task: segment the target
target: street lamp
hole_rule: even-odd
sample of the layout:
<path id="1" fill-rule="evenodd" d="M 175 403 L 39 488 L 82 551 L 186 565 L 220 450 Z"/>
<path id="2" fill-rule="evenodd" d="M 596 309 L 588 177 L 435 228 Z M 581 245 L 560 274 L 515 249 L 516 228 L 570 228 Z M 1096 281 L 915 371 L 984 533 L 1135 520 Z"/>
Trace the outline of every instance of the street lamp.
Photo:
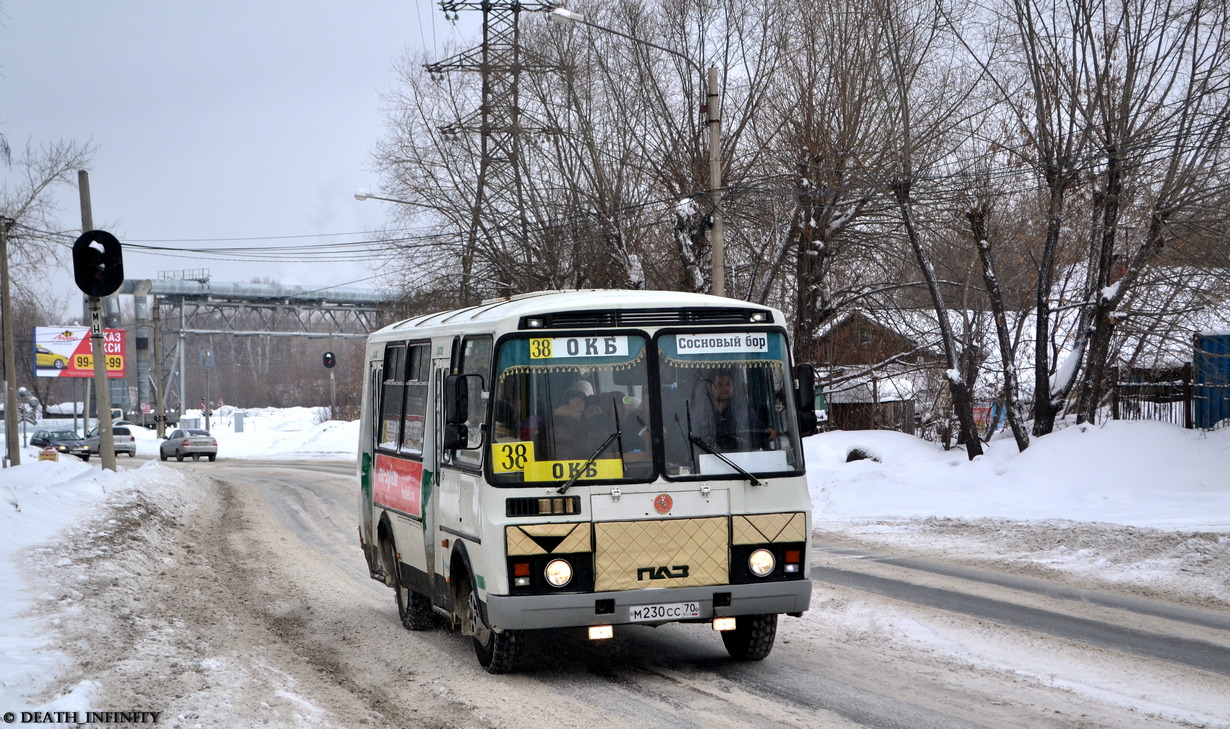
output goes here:
<path id="1" fill-rule="evenodd" d="M 459 295 L 459 302 L 467 303 L 469 297 L 473 263 L 472 251 L 467 247 L 462 256 L 462 274 Z M 354 198 L 359 201 L 364 201 L 370 199 L 375 199 L 392 203 L 428 209 L 434 209 L 432 206 L 420 203 L 371 194 L 367 189 L 360 189 L 354 193 Z"/>
<path id="2" fill-rule="evenodd" d="M 375 195 L 364 189 L 361 189 L 354 194 L 354 198 L 359 201 L 375 199 L 400 204 L 415 206 L 426 207 L 417 203 L 386 197 Z"/>
<path id="3" fill-rule="evenodd" d="M 713 211 L 713 222 L 711 263 L 712 293 L 719 296 L 725 296 L 724 255 L 724 228 L 721 210 L 722 183 L 721 178 L 719 97 L 718 92 L 718 73 L 716 67 L 710 67 L 707 73 L 692 59 L 680 52 L 586 20 L 584 15 L 556 6 L 547 13 L 547 21 L 566 24 L 579 23 L 667 53 L 683 60 L 701 75 L 702 86 L 707 81 L 708 92 L 706 100 L 707 122 L 709 129 L 710 195 Z"/>

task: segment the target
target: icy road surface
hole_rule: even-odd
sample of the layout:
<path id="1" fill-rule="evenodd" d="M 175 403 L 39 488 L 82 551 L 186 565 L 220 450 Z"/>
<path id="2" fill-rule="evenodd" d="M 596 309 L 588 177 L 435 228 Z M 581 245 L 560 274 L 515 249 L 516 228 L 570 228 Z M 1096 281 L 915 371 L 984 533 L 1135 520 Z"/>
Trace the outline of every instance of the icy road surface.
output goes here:
<path id="1" fill-rule="evenodd" d="M 34 619 L 50 623 L 69 664 L 44 695 L 41 710 L 111 709 L 161 711 L 160 725 L 175 727 L 579 727 L 745 728 L 750 727 L 950 729 L 1080 727 L 1230 727 L 1230 616 L 1198 597 L 1164 599 L 1048 575 L 1012 573 L 1019 568 L 980 562 L 976 553 L 901 553 L 848 532 L 816 534 L 813 608 L 801 619 L 782 617 L 775 649 L 764 663 L 733 663 L 708 626 L 618 627 L 614 640 L 593 644 L 579 631 L 561 631 L 532 638 L 519 674 L 491 677 L 477 665 L 469 639 L 442 629 L 415 634 L 400 628 L 392 591 L 368 578 L 357 539 L 353 465 L 221 461 L 158 465 L 189 474 L 166 488 L 117 493 L 101 519 L 80 525 L 61 541 L 34 550 L 26 575 L 41 593 Z M 1043 538 L 1005 528 L 1004 539 Z"/>

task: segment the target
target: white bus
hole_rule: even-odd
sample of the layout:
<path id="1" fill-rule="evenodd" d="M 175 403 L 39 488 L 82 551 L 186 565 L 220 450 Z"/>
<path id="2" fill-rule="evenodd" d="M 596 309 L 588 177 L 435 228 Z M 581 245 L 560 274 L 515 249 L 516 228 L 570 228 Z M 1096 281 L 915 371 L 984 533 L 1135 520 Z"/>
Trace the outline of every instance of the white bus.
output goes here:
<path id="1" fill-rule="evenodd" d="M 428 629 L 441 617 L 473 640 L 479 661 L 492 674 L 512 671 L 527 631 L 585 626 L 593 639 L 611 637 L 616 625 L 688 622 L 713 624 L 734 659 L 762 660 L 772 649 L 779 614 L 800 615 L 808 608 L 811 518 L 801 439 L 815 431 L 812 368 L 792 370 L 783 314 L 772 308 L 724 298 L 673 292 L 591 290 L 523 295 L 401 321 L 371 334 L 367 344 L 360 440 L 360 538 L 372 578 L 394 587 L 401 621 L 410 630 Z"/>

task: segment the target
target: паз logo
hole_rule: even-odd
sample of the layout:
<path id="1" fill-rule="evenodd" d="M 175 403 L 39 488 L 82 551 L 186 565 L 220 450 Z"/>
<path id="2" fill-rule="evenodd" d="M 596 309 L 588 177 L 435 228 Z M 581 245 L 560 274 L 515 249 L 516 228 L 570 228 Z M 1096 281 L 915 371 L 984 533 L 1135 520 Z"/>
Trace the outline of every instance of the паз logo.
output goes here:
<path id="1" fill-rule="evenodd" d="M 660 514 L 667 514 L 673 508 L 673 500 L 671 496 L 667 494 L 660 494 L 654 498 L 653 503 L 655 510 Z"/>

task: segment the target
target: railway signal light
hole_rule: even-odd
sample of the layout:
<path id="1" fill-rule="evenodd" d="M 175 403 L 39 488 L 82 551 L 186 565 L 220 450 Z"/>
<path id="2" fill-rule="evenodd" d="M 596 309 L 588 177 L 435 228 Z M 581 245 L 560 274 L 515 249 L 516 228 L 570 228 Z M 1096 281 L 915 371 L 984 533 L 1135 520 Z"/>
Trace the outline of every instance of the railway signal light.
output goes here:
<path id="1" fill-rule="evenodd" d="M 120 288 L 124 277 L 121 244 L 113 235 L 105 231 L 93 230 L 85 233 L 76 240 L 73 246 L 74 277 L 78 288 L 87 295 L 101 298 L 112 294 Z"/>
<path id="2" fill-rule="evenodd" d="M 328 351 L 323 354 L 323 363 L 324 367 L 329 368 L 333 368 L 336 363 L 334 352 Z"/>

